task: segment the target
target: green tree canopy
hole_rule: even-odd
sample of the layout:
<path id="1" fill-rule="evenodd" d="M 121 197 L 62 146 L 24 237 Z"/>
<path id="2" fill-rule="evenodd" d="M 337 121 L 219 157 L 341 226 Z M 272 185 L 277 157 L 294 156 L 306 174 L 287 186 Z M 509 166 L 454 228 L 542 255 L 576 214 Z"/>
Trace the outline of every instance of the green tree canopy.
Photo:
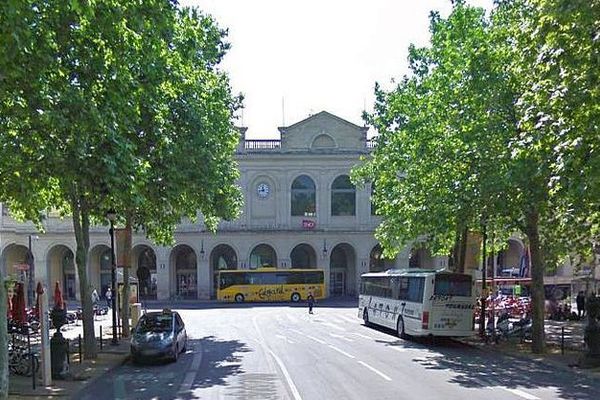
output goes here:
<path id="1" fill-rule="evenodd" d="M 444 19 L 434 12 L 431 17 L 431 46 L 422 49 L 410 48 L 411 74 L 388 93 L 376 87 L 375 113 L 366 118 L 379 131 L 378 144 L 371 159 L 354 172 L 354 179 L 375 181 L 375 204 L 383 221 L 376 234 L 390 256 L 416 237 L 425 237 L 430 247 L 438 254 L 448 254 L 459 231 L 464 227 L 477 227 L 483 221 L 492 224 L 498 242 L 518 231 L 528 239 L 532 255 L 532 287 L 534 326 L 533 351 L 543 352 L 543 330 L 544 302 L 543 279 L 546 263 L 555 266 L 560 258 L 575 249 L 591 249 L 590 241 L 598 232 L 597 174 L 591 171 L 597 164 L 598 128 L 598 2 L 550 0 L 506 0 L 498 3 L 489 18 L 482 11 L 457 0 L 449 17 Z"/>
<path id="2" fill-rule="evenodd" d="M 86 270 L 90 223 L 104 221 L 108 208 L 119 210 L 152 238 L 163 243 L 171 241 L 175 226 L 184 215 L 194 219 L 200 211 L 208 228 L 214 229 L 219 218 L 236 218 L 242 196 L 235 183 L 238 173 L 233 154 L 239 135 L 233 124 L 233 115 L 241 100 L 232 95 L 227 76 L 217 67 L 228 46 L 224 39 L 226 32 L 218 28 L 214 20 L 196 10 L 178 8 L 176 2 L 163 0 L 125 2 L 115 1 L 7 1 L 0 7 L 0 196 L 22 218 L 40 223 L 44 211 L 51 207 L 72 216 L 77 242 L 77 263 L 83 307 L 86 356 L 95 357 L 92 312 Z"/>

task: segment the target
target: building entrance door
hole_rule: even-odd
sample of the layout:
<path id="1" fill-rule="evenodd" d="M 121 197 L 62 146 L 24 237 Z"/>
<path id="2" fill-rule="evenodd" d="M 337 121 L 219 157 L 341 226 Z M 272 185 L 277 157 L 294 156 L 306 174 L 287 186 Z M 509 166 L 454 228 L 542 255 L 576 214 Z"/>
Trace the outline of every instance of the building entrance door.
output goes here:
<path id="1" fill-rule="evenodd" d="M 330 290 L 332 296 L 341 296 L 345 295 L 346 291 L 345 278 L 345 271 L 331 271 L 330 276 L 330 282 L 331 292 Z"/>
<path id="2" fill-rule="evenodd" d="M 69 300 L 74 300 L 76 297 L 76 283 L 75 274 L 71 273 L 65 273 L 64 276 L 64 297 Z"/>

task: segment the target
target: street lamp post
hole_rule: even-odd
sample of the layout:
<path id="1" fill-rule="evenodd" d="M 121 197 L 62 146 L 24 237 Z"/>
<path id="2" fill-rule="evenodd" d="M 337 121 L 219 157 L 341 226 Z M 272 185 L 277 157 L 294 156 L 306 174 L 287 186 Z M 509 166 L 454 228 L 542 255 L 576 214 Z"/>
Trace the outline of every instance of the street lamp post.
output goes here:
<path id="1" fill-rule="evenodd" d="M 112 338 L 111 345 L 118 345 L 117 333 L 116 296 L 116 266 L 115 257 L 114 234 L 114 222 L 116 219 L 116 214 L 114 210 L 111 210 L 106 213 L 107 218 L 110 222 L 110 227 L 109 231 L 111 243 L 111 287 L 112 295 L 111 299 L 112 305 Z"/>

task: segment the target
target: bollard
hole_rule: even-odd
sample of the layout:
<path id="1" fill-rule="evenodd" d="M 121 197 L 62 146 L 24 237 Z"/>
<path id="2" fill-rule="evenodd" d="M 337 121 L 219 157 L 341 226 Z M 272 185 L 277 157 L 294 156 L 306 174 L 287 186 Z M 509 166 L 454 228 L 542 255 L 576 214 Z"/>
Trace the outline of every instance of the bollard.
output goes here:
<path id="1" fill-rule="evenodd" d="M 79 362 L 81 365 L 82 361 L 82 345 L 81 334 L 79 334 L 78 337 L 79 355 Z"/>
<path id="2" fill-rule="evenodd" d="M 561 354 L 564 355 L 564 345 L 565 331 L 564 327 L 565 326 L 561 327 Z"/>
<path id="3" fill-rule="evenodd" d="M 102 352 L 103 346 L 102 330 L 102 326 L 100 324 L 100 349 Z"/>

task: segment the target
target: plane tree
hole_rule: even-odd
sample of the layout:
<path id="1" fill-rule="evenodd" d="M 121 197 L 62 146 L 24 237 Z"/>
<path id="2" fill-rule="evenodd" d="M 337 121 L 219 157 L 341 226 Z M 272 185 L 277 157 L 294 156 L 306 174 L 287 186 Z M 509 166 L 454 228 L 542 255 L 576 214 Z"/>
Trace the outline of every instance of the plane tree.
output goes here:
<path id="1" fill-rule="evenodd" d="M 389 92 L 376 88 L 375 112 L 366 118 L 378 131 L 377 146 L 370 158 L 353 173 L 356 180 L 371 180 L 375 183 L 374 202 L 383 222 L 376 232 L 387 254 L 392 255 L 417 237 L 424 238 L 435 253 L 448 255 L 455 245 L 458 232 L 484 225 L 493 229 L 497 243 L 518 232 L 525 238 L 531 251 L 533 339 L 532 351 L 544 352 L 544 297 L 543 278 L 547 264 L 552 268 L 573 249 L 590 252 L 590 241 L 598 232 L 598 174 L 593 172 L 598 163 L 598 4 L 552 0 L 511 0 L 498 3 L 489 17 L 481 10 L 456 0 L 449 18 L 443 19 L 436 12 L 431 15 L 431 45 L 425 48 L 411 48 L 409 59 L 411 73 Z"/>
<path id="2" fill-rule="evenodd" d="M 226 32 L 218 28 L 214 20 L 195 10 L 180 9 L 176 2 L 164 0 L 137 2 L 46 1 L 3 2 L 0 12 L 0 199 L 8 204 L 16 217 L 36 222 L 42 230 L 45 210 L 56 209 L 72 219 L 77 246 L 76 260 L 84 319 L 84 352 L 87 359 L 96 357 L 90 283 L 86 271 L 91 225 L 105 222 L 105 213 L 113 207 L 133 227 L 141 229 L 160 244 L 172 241 L 176 224 L 184 217 L 195 218 L 200 211 L 208 229 L 215 229 L 218 218 L 235 219 L 241 202 L 241 194 L 235 183 L 239 173 L 232 156 L 239 136 L 233 125 L 233 115 L 241 100 L 232 94 L 227 77 L 217 66 L 229 46 L 224 40 Z"/>

